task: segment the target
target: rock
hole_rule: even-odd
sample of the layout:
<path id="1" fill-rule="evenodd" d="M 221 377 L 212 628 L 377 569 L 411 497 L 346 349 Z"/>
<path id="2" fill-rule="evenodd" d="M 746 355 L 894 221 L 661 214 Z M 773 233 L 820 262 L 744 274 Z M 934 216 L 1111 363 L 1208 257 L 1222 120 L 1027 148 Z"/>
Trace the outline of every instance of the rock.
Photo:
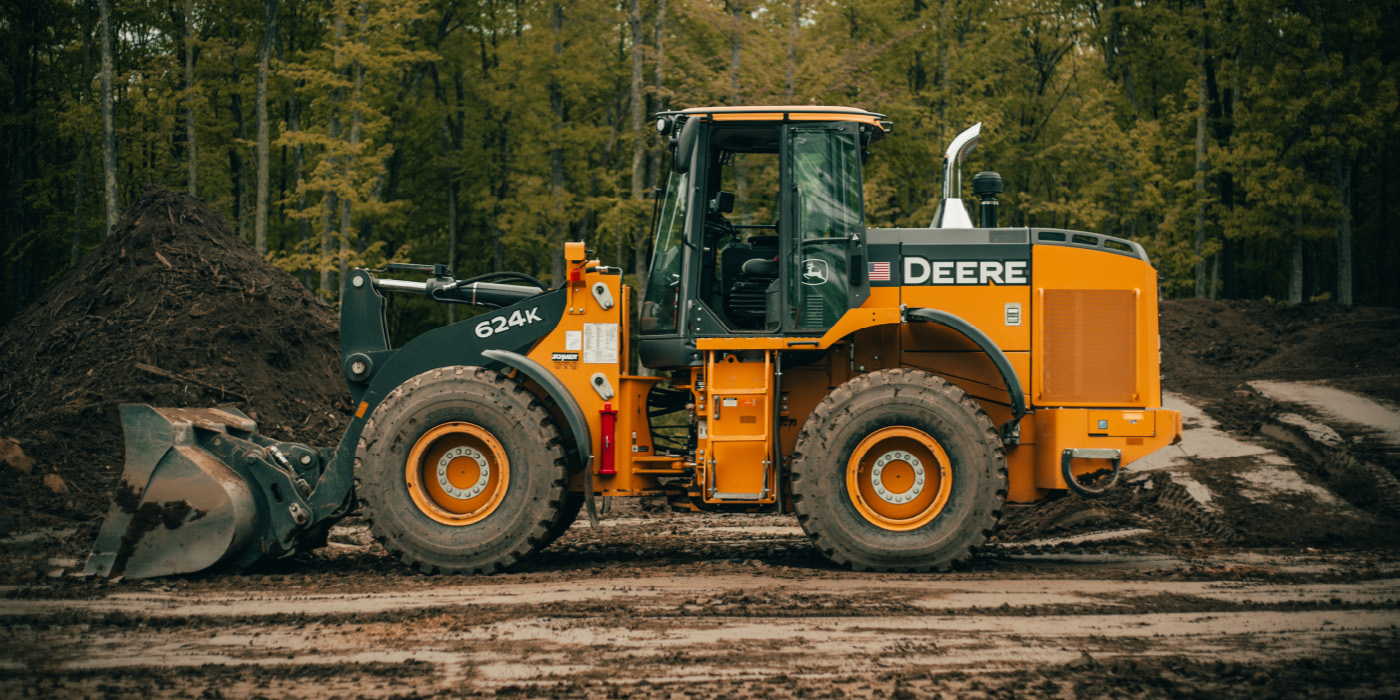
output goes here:
<path id="1" fill-rule="evenodd" d="M 24 454 L 17 441 L 7 438 L 0 438 L 0 463 L 15 468 L 27 475 L 32 473 L 33 465 L 33 460 Z"/>
<path id="2" fill-rule="evenodd" d="M 1087 652 L 1082 652 L 1081 657 L 1068 663 L 1067 667 L 1071 669 L 1082 669 L 1091 668 L 1097 665 L 1096 660 Z"/>
<path id="3" fill-rule="evenodd" d="M 65 494 L 69 491 L 66 483 L 58 474 L 50 473 L 43 476 L 43 484 L 52 491 L 57 494 Z"/>

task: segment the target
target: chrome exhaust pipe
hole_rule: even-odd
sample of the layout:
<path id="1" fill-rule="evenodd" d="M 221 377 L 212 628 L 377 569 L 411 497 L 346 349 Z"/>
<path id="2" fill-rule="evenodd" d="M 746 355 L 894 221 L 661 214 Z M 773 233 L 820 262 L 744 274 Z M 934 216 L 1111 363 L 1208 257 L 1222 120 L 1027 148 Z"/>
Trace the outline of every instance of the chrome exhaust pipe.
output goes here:
<path id="1" fill-rule="evenodd" d="M 970 216 L 960 197 L 961 189 L 961 166 L 966 157 L 978 144 L 982 122 L 978 123 L 958 135 L 948 147 L 943 160 L 943 186 L 942 199 L 931 224 L 931 228 L 973 228 Z"/>

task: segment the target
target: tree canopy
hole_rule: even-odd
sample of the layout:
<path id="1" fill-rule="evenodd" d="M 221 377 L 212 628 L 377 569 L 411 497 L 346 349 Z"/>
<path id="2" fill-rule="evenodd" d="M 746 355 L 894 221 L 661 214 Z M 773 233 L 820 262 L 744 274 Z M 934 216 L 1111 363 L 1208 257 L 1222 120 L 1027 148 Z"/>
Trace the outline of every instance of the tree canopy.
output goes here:
<path id="1" fill-rule="evenodd" d="M 1400 4 L 1305 0 L 555 0 L 30 0 L 0 4 L 0 155 L 5 186 L 0 202 L 2 321 L 30 302 L 106 234 L 109 190 L 122 207 L 148 182 L 196 193 L 221 210 L 258 250 L 333 301 L 346 267 L 398 259 L 452 263 L 461 275 L 513 268 L 547 279 L 562 273 L 562 241 L 585 239 L 604 261 L 644 276 L 653 190 L 664 174 L 663 144 L 643 116 L 661 109 L 718 104 L 841 104 L 885 112 L 896 125 L 867 166 L 866 208 L 870 225 L 926 226 L 938 205 L 940 155 L 954 134 L 981 120 L 985 134 L 968 170 L 997 169 L 1006 181 L 1001 224 L 1080 228 L 1138 240 L 1160 270 L 1166 296 L 1259 297 L 1400 305 L 1400 244 L 1388 219 L 1397 171 L 1397 35 Z M 445 310 L 422 307 L 399 320 L 412 326 L 446 321 Z M 104 138 L 104 106 L 110 106 L 112 140 Z"/>

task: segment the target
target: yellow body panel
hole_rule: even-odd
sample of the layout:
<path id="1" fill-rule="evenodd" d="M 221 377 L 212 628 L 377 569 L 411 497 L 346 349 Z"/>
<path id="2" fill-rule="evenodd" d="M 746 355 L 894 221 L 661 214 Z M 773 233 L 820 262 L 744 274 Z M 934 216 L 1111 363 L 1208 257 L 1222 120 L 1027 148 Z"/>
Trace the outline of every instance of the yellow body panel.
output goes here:
<path id="1" fill-rule="evenodd" d="M 574 397 L 588 422 L 591 442 L 596 456 L 591 467 L 595 491 L 601 495 L 630 495 L 640 493 L 659 493 L 656 473 L 636 473 L 640 471 L 670 471 L 675 460 L 652 460 L 654 448 L 646 415 L 646 396 L 651 387 L 662 379 L 655 377 L 633 377 L 625 374 L 629 361 L 628 332 L 631 289 L 621 284 L 621 276 L 581 271 L 584 267 L 600 265 L 597 261 L 584 261 L 582 244 L 569 243 L 565 249 L 571 268 L 579 270 L 581 279 L 565 282 L 567 292 L 566 311 L 557 327 L 535 345 L 527 356 L 550 370 Z M 602 439 L 601 418 L 605 405 L 617 412 L 614 440 L 615 476 L 599 475 Z M 607 401 L 594 389 L 591 381 L 594 374 L 602 374 L 615 394 Z M 606 310 L 590 290 L 597 283 L 605 285 L 615 303 Z M 582 480 L 576 477 L 570 488 L 582 490 Z"/>
<path id="2" fill-rule="evenodd" d="M 1180 412 L 1163 409 L 1144 411 L 1120 411 L 1120 415 L 1150 415 L 1154 429 L 1152 435 L 1132 436 L 1088 435 L 1089 413 L 1106 414 L 1106 411 L 1091 411 L 1087 409 L 1043 409 L 1036 412 L 1037 428 L 1040 438 L 1035 448 L 1034 468 L 1035 484 L 1040 489 L 1061 489 L 1068 488 L 1061 474 L 1061 453 L 1068 448 L 1105 448 L 1122 450 L 1121 463 L 1125 466 L 1166 446 L 1179 441 L 1182 429 Z M 1108 460 L 1076 460 L 1072 471 L 1077 475 L 1090 473 L 1109 467 Z"/>
<path id="3" fill-rule="evenodd" d="M 754 504 L 776 502 L 776 470 L 772 466 L 772 422 L 774 366 L 771 352 L 764 352 L 762 358 L 742 362 L 736 355 L 708 352 L 702 378 L 704 389 L 697 392 L 697 414 L 705 416 L 705 427 L 698 442 L 703 500 L 708 503 L 739 501 Z"/>
<path id="4" fill-rule="evenodd" d="M 1033 247 L 1032 313 L 1035 337 L 1032 363 L 1036 368 L 1029 390 L 1035 406 L 1105 406 L 1153 408 L 1161 405 L 1156 271 L 1139 259 L 1071 246 L 1043 245 Z M 1092 371 L 1057 371 L 1070 362 L 1092 367 Z M 1124 316 L 1125 311 L 1133 323 L 1113 323 Z M 1082 356 L 1093 352 L 1096 362 Z"/>
<path id="5" fill-rule="evenodd" d="M 984 332 L 1004 351 L 1029 351 L 1031 347 L 1031 325 L 1023 320 L 1020 325 L 1010 326 L 1005 324 L 1007 304 L 1019 304 L 1021 309 L 1030 309 L 1030 287 L 1023 285 L 989 285 L 985 286 L 907 286 L 902 288 L 901 302 L 911 308 L 932 308 L 955 314 Z M 911 332 L 926 332 L 933 327 L 922 324 L 910 325 Z M 959 334 L 953 334 L 966 349 L 976 350 L 976 346 L 961 338 Z"/>

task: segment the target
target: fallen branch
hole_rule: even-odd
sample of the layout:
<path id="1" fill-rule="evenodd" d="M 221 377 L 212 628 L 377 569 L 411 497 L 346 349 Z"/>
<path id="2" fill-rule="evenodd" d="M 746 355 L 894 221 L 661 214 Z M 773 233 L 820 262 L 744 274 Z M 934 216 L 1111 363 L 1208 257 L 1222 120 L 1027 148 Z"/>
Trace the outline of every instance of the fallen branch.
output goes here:
<path id="1" fill-rule="evenodd" d="M 171 379 L 221 393 L 221 398 L 225 395 L 246 403 L 250 402 L 248 398 L 236 392 L 219 387 L 195 378 L 187 377 L 156 367 L 137 362 L 133 364 L 135 368 L 143 372 L 164 378 Z"/>

